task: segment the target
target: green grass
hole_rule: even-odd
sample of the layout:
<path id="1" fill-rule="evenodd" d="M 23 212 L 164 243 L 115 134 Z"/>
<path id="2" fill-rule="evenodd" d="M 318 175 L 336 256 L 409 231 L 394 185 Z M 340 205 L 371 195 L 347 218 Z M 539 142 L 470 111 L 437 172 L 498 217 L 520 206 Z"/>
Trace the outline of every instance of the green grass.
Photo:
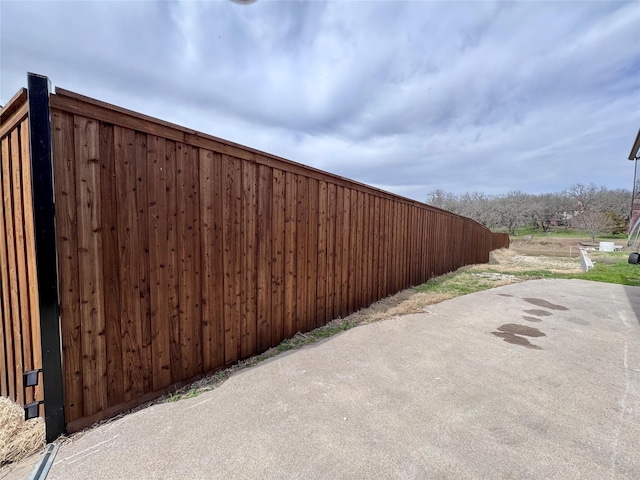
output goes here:
<path id="1" fill-rule="evenodd" d="M 624 262 L 618 262 L 611 264 L 596 261 L 595 268 L 587 272 L 575 275 L 570 278 L 576 278 L 594 281 L 632 286 L 640 286 L 640 265 L 635 265 Z"/>
<path id="2" fill-rule="evenodd" d="M 445 294 L 455 297 L 489 289 L 495 287 L 495 283 L 486 279 L 482 275 L 508 275 L 520 281 L 535 279 L 580 279 L 633 286 L 640 286 L 640 266 L 628 264 L 628 252 L 594 252 L 589 255 L 594 261 L 596 267 L 588 272 L 578 273 L 560 273 L 542 269 L 508 272 L 496 270 L 489 265 L 485 268 L 477 269 L 471 272 L 463 268 L 451 273 L 434 278 L 414 288 L 418 292 L 425 292 Z"/>

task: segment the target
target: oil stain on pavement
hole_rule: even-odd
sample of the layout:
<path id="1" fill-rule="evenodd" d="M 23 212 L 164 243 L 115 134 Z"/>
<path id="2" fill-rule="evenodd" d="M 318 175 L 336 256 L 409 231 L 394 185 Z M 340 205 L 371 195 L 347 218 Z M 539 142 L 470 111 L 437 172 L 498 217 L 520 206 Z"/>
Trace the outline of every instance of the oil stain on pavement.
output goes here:
<path id="1" fill-rule="evenodd" d="M 542 350 L 540 346 L 533 344 L 526 337 L 541 337 L 546 335 L 538 329 L 524 325 L 514 324 L 506 324 L 498 327 L 498 331 L 490 332 L 495 336 L 502 338 L 505 342 L 526 347 L 531 349 Z"/>
<path id="2" fill-rule="evenodd" d="M 561 305 L 557 305 L 547 301 L 543 299 L 535 298 L 523 298 L 523 300 L 529 303 L 540 307 L 547 308 L 553 310 L 566 311 L 570 309 Z"/>

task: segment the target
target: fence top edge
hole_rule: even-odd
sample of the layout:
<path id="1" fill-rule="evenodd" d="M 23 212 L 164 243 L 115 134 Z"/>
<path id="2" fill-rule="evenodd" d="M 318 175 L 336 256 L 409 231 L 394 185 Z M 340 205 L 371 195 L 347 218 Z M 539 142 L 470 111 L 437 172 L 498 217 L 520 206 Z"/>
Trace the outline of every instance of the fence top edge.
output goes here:
<path id="1" fill-rule="evenodd" d="M 55 96 L 64 97 L 105 109 L 178 131 L 199 138 L 212 141 L 226 146 L 243 150 L 255 154 L 257 158 L 262 158 L 275 161 L 281 165 L 285 171 L 287 166 L 305 170 L 315 177 L 322 177 L 321 180 L 336 183 L 337 185 L 346 184 L 357 190 L 427 210 L 453 217 L 458 217 L 468 222 L 476 224 L 490 232 L 489 229 L 473 219 L 456 214 L 452 212 L 369 185 L 306 165 L 269 153 L 182 126 L 99 100 L 55 86 Z"/>
<path id="2" fill-rule="evenodd" d="M 7 103 L 7 104 L 0 109 L 0 122 L 4 121 L 8 117 L 17 110 L 26 102 L 28 97 L 26 88 L 20 88 L 13 96 Z"/>

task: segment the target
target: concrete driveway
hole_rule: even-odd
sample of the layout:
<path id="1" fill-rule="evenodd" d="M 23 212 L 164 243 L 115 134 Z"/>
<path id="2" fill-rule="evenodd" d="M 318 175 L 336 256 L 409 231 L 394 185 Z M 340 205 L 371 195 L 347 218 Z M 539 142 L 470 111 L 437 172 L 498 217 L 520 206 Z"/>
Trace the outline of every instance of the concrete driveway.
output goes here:
<path id="1" fill-rule="evenodd" d="M 429 311 L 355 328 L 319 344 L 286 354 L 237 374 L 215 390 L 192 399 L 153 406 L 92 431 L 61 447 L 48 479 L 292 479 L 404 478 L 409 479 L 639 479 L 640 471 L 640 288 L 574 280 L 537 280 L 470 295 L 427 307 Z"/>

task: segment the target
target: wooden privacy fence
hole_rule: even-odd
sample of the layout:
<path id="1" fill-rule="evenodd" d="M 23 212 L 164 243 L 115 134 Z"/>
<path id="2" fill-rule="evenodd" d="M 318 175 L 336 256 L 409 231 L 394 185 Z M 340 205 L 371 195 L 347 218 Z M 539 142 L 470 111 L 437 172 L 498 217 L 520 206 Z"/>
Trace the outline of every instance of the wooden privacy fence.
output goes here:
<path id="1" fill-rule="evenodd" d="M 469 219 L 271 155 L 126 110 L 58 88 L 49 98 L 57 263 L 62 358 L 59 382 L 64 386 L 64 423 L 71 432 L 172 390 L 204 374 L 260 352 L 299 332 L 311 330 L 407 287 L 467 264 L 487 262 L 492 249 L 508 247 L 508 236 L 494 233 Z M 5 345 L 3 378 L 11 378 L 7 334 L 14 332 L 13 345 L 26 341 L 15 336 L 17 321 L 30 326 L 31 345 L 37 345 L 36 312 L 29 309 L 31 299 L 39 293 L 19 277 L 6 292 L 16 291 L 22 317 L 13 318 L 13 296 L 9 308 L 2 301 Z M 29 134 L 7 128 L 3 109 L 2 140 L 3 194 L 5 176 L 11 177 L 15 197 L 17 179 L 21 179 L 21 205 L 28 204 L 28 169 L 13 172 L 20 162 L 12 142 Z M 8 246 L 1 243 L 3 283 L 6 272 L 23 271 L 31 275 L 29 246 L 24 247 L 24 266 L 12 267 L 16 233 Z M 4 199 L 3 229 L 30 214 L 9 210 Z M 18 398 L 2 383 L 2 394 Z M 30 367 L 39 367 L 34 353 Z M 23 238 L 30 236 L 25 221 Z"/>

